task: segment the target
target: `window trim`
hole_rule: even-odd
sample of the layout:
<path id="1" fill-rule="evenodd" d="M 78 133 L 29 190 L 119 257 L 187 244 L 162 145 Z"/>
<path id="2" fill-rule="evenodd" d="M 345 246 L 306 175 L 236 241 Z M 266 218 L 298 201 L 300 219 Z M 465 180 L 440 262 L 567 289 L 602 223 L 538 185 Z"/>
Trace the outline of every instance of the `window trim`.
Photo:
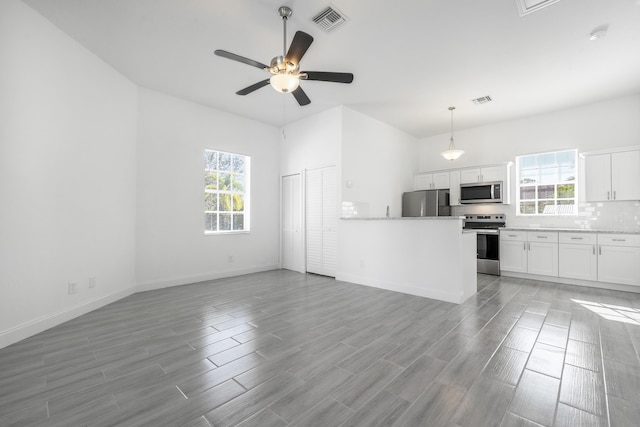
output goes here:
<path id="1" fill-rule="evenodd" d="M 559 150 L 525 154 L 521 155 L 515 157 L 515 161 L 516 207 L 516 216 L 527 217 L 568 217 L 579 216 L 578 208 L 579 204 L 579 155 L 577 147 Z M 572 213 L 559 213 L 547 214 L 535 212 L 533 213 L 521 213 L 521 192 L 520 159 L 524 157 L 537 156 L 551 154 L 565 153 L 566 152 L 573 152 L 574 156 L 575 174 L 573 182 L 574 188 L 574 197 L 564 200 L 574 200 L 574 209 Z M 536 193 L 535 202 L 537 208 L 537 203 L 542 200 L 551 200 L 549 199 L 539 199 Z M 555 182 L 549 185 L 556 186 L 562 182 Z M 563 200 L 554 196 L 553 201 Z M 539 184 L 534 186 L 534 188 L 546 184 Z M 555 206 L 558 206 L 556 202 Z"/>
<path id="2" fill-rule="evenodd" d="M 214 236 L 238 234 L 249 234 L 251 231 L 251 214 L 250 216 L 251 205 L 250 201 L 251 195 L 251 156 L 241 153 L 233 152 L 210 148 L 204 148 L 202 152 L 203 158 L 208 151 L 223 154 L 227 154 L 233 156 L 240 156 L 244 157 L 245 167 L 243 175 L 244 179 L 243 191 L 239 192 L 228 190 L 207 190 L 205 181 L 204 194 L 228 194 L 232 196 L 235 194 L 241 194 L 244 199 L 244 205 L 242 213 L 244 217 L 243 222 L 244 230 L 206 230 L 206 221 L 204 224 L 204 236 Z M 204 198 L 203 197 L 202 212 L 205 214 L 210 211 L 206 211 Z M 206 173 L 209 169 L 205 166 L 204 170 L 206 178 Z M 222 211 L 216 210 L 215 212 L 219 215 Z M 229 211 L 233 215 L 234 211 Z M 220 171 L 220 169 L 215 170 Z M 233 174 L 233 172 L 228 173 Z"/>

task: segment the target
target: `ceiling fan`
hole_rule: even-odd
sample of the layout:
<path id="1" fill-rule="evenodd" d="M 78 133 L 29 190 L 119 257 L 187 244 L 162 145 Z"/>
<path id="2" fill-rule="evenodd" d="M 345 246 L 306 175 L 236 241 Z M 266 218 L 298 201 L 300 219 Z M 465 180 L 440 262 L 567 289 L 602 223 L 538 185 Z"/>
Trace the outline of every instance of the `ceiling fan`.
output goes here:
<path id="1" fill-rule="evenodd" d="M 224 50 L 215 50 L 215 55 L 250 65 L 264 70 L 272 74 L 270 78 L 263 80 L 236 92 L 239 95 L 246 95 L 270 84 L 276 90 L 283 93 L 292 93 L 300 106 L 308 105 L 311 101 L 299 85 L 301 80 L 311 80 L 342 83 L 351 83 L 353 79 L 353 73 L 308 71 L 300 71 L 300 61 L 312 43 L 314 38 L 305 32 L 297 31 L 287 52 L 286 47 L 286 24 L 293 12 L 288 6 L 280 6 L 278 12 L 283 21 L 283 55 L 274 57 L 269 66 Z"/>

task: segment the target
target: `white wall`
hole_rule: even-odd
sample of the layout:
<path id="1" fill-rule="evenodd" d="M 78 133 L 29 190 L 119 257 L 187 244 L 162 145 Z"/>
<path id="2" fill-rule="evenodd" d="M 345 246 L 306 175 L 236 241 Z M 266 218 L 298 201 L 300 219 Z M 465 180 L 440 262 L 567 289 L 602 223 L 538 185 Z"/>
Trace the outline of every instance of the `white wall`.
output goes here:
<path id="1" fill-rule="evenodd" d="M 465 149 L 465 154 L 453 163 L 444 159 L 439 153 L 447 148 L 450 134 L 446 134 L 421 139 L 419 145 L 419 170 L 424 171 L 463 167 L 510 161 L 515 161 L 515 156 L 520 155 L 576 148 L 581 152 L 640 144 L 640 94 L 561 111 L 464 130 L 454 130 L 456 148 Z"/>
<path id="2" fill-rule="evenodd" d="M 342 107 L 336 107 L 287 125 L 282 130 L 280 149 L 281 167 L 280 171 L 282 176 L 298 173 L 306 169 L 314 169 L 331 165 L 339 166 L 341 161 L 340 155 L 342 136 Z"/>
<path id="3" fill-rule="evenodd" d="M 519 155 L 576 148 L 580 152 L 585 152 L 640 144 L 640 95 L 634 95 L 537 116 L 454 132 L 456 147 L 465 150 L 465 154 L 453 163 L 443 159 L 439 153 L 448 145 L 449 133 L 422 139 L 419 143 L 419 171 L 469 167 L 479 165 L 513 161 Z M 507 226 L 542 226 L 640 230 L 640 204 L 636 202 L 579 203 L 579 216 L 555 217 L 517 217 L 515 201 L 515 165 L 511 170 L 511 205 L 498 204 L 455 207 L 453 214 L 460 215 L 471 212 L 480 213 L 507 213 Z"/>
<path id="4" fill-rule="evenodd" d="M 139 89 L 138 131 L 136 259 L 138 288 L 142 290 L 206 280 L 226 276 L 278 268 L 279 180 L 279 132 L 277 128 L 145 89 Z M 251 233 L 204 236 L 203 153 L 205 148 L 244 154 L 251 157 Z"/>
<path id="5" fill-rule="evenodd" d="M 0 188 L 0 347 L 11 343 L 132 292 L 135 283 L 135 207 L 136 113 L 137 91 L 134 85 L 28 7 L 17 0 L 3 0 L 0 4 Z M 77 282 L 78 292 L 68 296 L 68 281 Z M 97 288 L 88 289 L 90 276 L 96 277 Z"/>
<path id="6" fill-rule="evenodd" d="M 385 217 L 387 205 L 390 209 L 390 217 L 401 217 L 402 192 L 413 190 L 413 177 L 417 169 L 418 146 L 415 138 L 384 123 L 344 107 L 342 145 L 342 201 L 354 204 L 360 216 Z"/>

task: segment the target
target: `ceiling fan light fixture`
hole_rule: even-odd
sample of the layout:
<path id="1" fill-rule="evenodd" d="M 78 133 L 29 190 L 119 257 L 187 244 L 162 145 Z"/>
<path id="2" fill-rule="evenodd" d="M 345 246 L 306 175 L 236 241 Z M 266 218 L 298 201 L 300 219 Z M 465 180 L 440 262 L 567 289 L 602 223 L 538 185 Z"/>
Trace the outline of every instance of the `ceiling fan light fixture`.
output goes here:
<path id="1" fill-rule="evenodd" d="M 451 113 L 451 134 L 449 146 L 448 150 L 444 151 L 440 153 L 446 160 L 453 161 L 457 159 L 464 154 L 464 150 L 460 150 L 455 148 L 454 140 L 453 135 L 453 110 L 456 108 L 453 106 L 448 108 Z"/>
<path id="2" fill-rule="evenodd" d="M 297 75 L 290 74 L 284 73 L 279 74 L 274 74 L 269 80 L 272 87 L 277 91 L 283 93 L 289 93 L 294 91 L 299 87 L 300 81 Z"/>

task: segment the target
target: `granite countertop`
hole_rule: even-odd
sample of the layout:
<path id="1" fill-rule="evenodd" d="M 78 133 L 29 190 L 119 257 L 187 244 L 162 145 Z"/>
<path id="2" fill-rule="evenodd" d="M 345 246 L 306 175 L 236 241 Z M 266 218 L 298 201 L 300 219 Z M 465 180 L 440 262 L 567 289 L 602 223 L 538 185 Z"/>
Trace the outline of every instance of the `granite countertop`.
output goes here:
<path id="1" fill-rule="evenodd" d="M 640 235 L 640 231 L 636 230 L 621 230 L 599 229 L 570 228 L 550 228 L 538 227 L 534 228 L 530 227 L 501 227 L 500 230 L 525 231 L 534 231 L 557 232 L 565 232 L 588 233 L 613 234 L 623 234 Z"/>
<path id="2" fill-rule="evenodd" d="M 463 216 L 440 216 L 438 217 L 341 217 L 340 220 L 411 220 L 409 221 L 416 220 L 463 220 L 466 218 Z"/>

